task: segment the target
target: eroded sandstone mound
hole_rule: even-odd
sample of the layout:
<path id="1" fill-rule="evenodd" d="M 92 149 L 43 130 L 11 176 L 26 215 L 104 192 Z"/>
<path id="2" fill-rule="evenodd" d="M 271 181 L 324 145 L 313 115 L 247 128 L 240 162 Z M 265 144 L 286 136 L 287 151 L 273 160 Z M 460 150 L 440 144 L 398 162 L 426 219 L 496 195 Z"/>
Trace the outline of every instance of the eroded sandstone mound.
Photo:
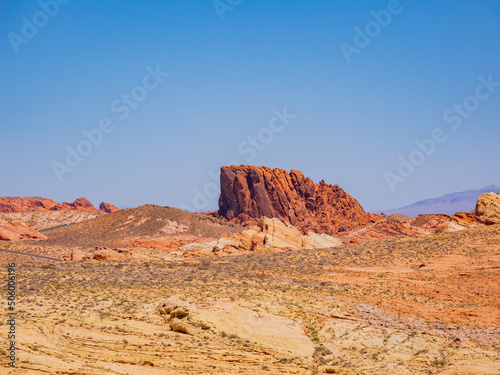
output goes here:
<path id="1" fill-rule="evenodd" d="M 90 211 L 94 211 L 98 210 L 92 205 L 92 203 L 85 198 L 82 197 L 77 199 L 72 203 L 66 202 L 61 203 L 63 204 L 58 204 L 55 206 L 50 209 L 52 210 L 68 210 L 77 209 Z"/>
<path id="2" fill-rule="evenodd" d="M 35 240 L 46 239 L 47 237 L 43 234 L 33 229 L 21 221 L 16 220 L 9 223 L 0 226 L 0 241 L 14 241 L 31 240 Z"/>
<path id="3" fill-rule="evenodd" d="M 496 222 L 500 222 L 500 194 L 495 193 L 491 192 L 492 193 L 485 193 L 479 196 L 477 202 L 475 210 L 475 215 L 480 217 L 480 218 L 492 220 Z"/>
<path id="4" fill-rule="evenodd" d="M 119 210 L 115 206 L 108 203 L 102 202 L 99 209 L 96 209 L 87 199 L 82 197 L 77 199 L 72 203 L 66 202 L 59 204 L 51 199 L 39 197 L 0 197 L 0 212 L 4 213 L 13 212 L 27 212 L 49 210 L 57 211 L 76 210 L 80 210 L 96 212 L 99 211 L 110 213 Z"/>
<path id="5" fill-rule="evenodd" d="M 6 213 L 7 212 L 26 212 L 42 210 L 49 210 L 53 207 L 58 203 L 50 199 L 38 197 L 0 197 L 0 212 Z"/>
<path id="6" fill-rule="evenodd" d="M 275 168 L 243 165 L 239 166 L 225 166 L 221 168 L 221 194 L 219 200 L 219 206 L 218 215 L 232 222 L 243 224 L 253 224 L 261 217 L 275 217 L 298 228 L 304 233 L 311 232 L 333 234 L 346 231 L 367 225 L 377 220 L 375 216 L 365 212 L 362 207 L 356 200 L 337 185 L 329 185 L 322 180 L 318 185 L 297 170 L 292 169 L 289 174 L 286 170 Z"/>
<path id="7" fill-rule="evenodd" d="M 111 204 L 105 202 L 101 202 L 103 203 L 100 203 L 99 210 L 108 213 L 112 213 L 118 211 L 119 209 L 115 206 Z"/>
<path id="8" fill-rule="evenodd" d="M 315 345 L 305 333 L 303 328 L 295 321 L 285 317 L 264 312 L 258 312 L 255 308 L 243 307 L 235 303 L 216 303 L 206 304 L 201 308 L 174 297 L 170 297 L 160 302 L 157 308 L 157 312 L 168 324 L 171 331 L 196 336 L 207 336 L 206 332 L 222 334 L 225 338 L 229 333 L 229 337 L 242 339 L 247 342 L 259 342 L 262 346 L 276 350 L 282 353 L 291 354 L 298 357 L 308 357 L 314 353 Z"/>
<path id="9" fill-rule="evenodd" d="M 230 239 L 221 238 L 213 248 L 212 252 L 225 251 L 231 253 L 231 250 L 247 250 L 259 252 L 266 252 L 266 250 L 291 249 L 300 249 L 329 248 L 338 246 L 343 243 L 337 238 L 324 234 L 320 235 L 310 231 L 305 236 L 297 229 L 291 225 L 282 222 L 276 218 L 271 218 L 261 217 L 256 226 L 251 226 L 239 233 L 235 233 Z"/>

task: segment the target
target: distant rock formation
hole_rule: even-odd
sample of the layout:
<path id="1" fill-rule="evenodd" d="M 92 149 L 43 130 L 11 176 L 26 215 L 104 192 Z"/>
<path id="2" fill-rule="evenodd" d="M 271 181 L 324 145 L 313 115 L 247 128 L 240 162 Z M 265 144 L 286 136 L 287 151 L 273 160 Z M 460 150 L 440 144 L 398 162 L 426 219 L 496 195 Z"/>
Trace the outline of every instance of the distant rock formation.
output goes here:
<path id="1" fill-rule="evenodd" d="M 111 213 L 115 212 L 119 210 L 116 206 L 113 205 L 108 203 L 102 202 L 101 204 L 100 202 L 99 210 L 100 210 L 107 213 Z"/>
<path id="2" fill-rule="evenodd" d="M 479 217 L 484 219 L 488 219 L 496 222 L 500 222 L 500 194 L 491 192 L 489 193 L 485 193 L 479 196 L 477 200 L 475 211 L 475 215 Z"/>
<path id="3" fill-rule="evenodd" d="M 26 212 L 42 210 L 49 210 L 53 207 L 58 203 L 50 199 L 38 197 L 0 197 L 0 212 L 6 213 L 7 212 Z"/>
<path id="4" fill-rule="evenodd" d="M 496 223 L 495 221 L 484 217 L 480 217 L 473 214 L 469 212 L 459 212 L 461 213 L 456 213 L 451 216 L 451 219 L 460 224 L 464 226 L 469 227 L 488 225 L 492 225 Z"/>
<path id="5" fill-rule="evenodd" d="M 300 172 L 292 169 L 289 173 L 283 169 L 243 165 L 239 166 L 225 166 L 221 168 L 221 194 L 219 200 L 218 216 L 239 224 L 254 224 L 261 217 L 277 218 L 296 227 L 303 233 L 310 231 L 318 233 L 334 234 L 365 226 L 380 219 L 375 215 L 366 213 L 358 202 L 337 185 L 326 184 L 323 179 L 318 185 Z"/>
<path id="6" fill-rule="evenodd" d="M 69 210 L 100 211 L 110 213 L 120 210 L 114 206 L 108 203 L 102 202 L 99 209 L 97 209 L 85 198 L 78 198 L 73 203 L 63 202 L 61 205 L 51 199 L 39 197 L 0 197 L 0 212 L 6 213 L 9 212 L 26 212 L 46 210 L 61 211 Z"/>
<path id="7" fill-rule="evenodd" d="M 16 241 L 31 240 L 35 240 L 48 239 L 45 235 L 33 229 L 18 219 L 9 223 L 0 226 L 0 241 Z"/>
<path id="8" fill-rule="evenodd" d="M 457 213 L 451 216 L 443 214 L 425 214 L 419 215 L 415 218 L 407 217 L 403 215 L 395 214 L 385 217 L 384 219 L 366 227 L 349 233 L 346 237 L 352 242 L 358 242 L 358 240 L 378 239 L 400 237 L 436 233 L 459 231 L 469 227 L 475 227 L 495 224 L 494 221 L 476 216 L 470 213 Z"/>
<path id="9" fill-rule="evenodd" d="M 97 209 L 85 198 L 82 197 L 77 199 L 72 203 L 64 202 L 62 204 L 58 204 L 55 206 L 50 209 L 56 211 L 61 210 L 68 210 L 77 209 L 89 211 L 97 211 Z"/>

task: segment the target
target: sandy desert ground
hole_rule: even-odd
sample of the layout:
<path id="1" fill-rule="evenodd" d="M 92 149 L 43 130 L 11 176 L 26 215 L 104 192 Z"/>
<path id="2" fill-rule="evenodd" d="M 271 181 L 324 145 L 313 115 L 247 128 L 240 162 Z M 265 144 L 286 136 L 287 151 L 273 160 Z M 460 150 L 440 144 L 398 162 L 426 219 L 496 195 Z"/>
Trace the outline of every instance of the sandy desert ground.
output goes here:
<path id="1" fill-rule="evenodd" d="M 344 245 L 329 249 L 305 250 L 215 257 L 162 260 L 165 251 L 137 247 L 132 260 L 52 262 L 8 255 L 9 261 L 17 262 L 17 332 L 18 360 L 16 369 L 6 366 L 7 326 L 4 320 L 0 329 L 1 365 L 5 374 L 315 374 L 326 373 L 351 374 L 500 374 L 500 224 L 460 231 L 371 241 Z M 37 242 L 19 242 L 8 244 L 7 249 L 53 255 L 66 248 L 61 245 Z M 2 254 L 1 278 L 7 278 L 6 257 Z"/>

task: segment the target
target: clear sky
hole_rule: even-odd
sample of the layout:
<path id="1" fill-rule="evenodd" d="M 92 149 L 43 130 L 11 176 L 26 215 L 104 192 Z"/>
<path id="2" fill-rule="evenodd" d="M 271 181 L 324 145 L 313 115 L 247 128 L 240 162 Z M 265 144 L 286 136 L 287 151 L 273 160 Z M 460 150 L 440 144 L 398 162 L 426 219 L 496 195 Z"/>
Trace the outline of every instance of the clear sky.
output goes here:
<path id="1" fill-rule="evenodd" d="M 37 1 L 0 0 L 0 196 L 43 196 L 62 202 L 85 196 L 95 204 L 105 200 L 120 207 L 150 203 L 202 210 L 217 209 L 214 185 L 220 166 L 230 163 L 249 164 L 300 170 L 310 178 L 341 186 L 370 211 L 392 208 L 443 194 L 500 183 L 500 1 L 417 1 L 235 0 L 119 1 L 47 0 Z M 420 147 L 414 141 L 435 138 Z"/>

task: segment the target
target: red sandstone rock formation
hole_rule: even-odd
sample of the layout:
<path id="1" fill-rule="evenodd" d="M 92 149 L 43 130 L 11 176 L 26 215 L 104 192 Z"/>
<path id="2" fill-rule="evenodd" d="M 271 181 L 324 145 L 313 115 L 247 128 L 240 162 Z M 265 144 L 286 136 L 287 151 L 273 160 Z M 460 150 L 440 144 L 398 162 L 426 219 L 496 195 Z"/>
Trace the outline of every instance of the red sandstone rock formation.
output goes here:
<path id="1" fill-rule="evenodd" d="M 99 210 L 104 212 L 111 213 L 118 211 L 119 209 L 115 206 L 111 204 L 104 202 L 102 202 L 99 207 Z"/>
<path id="2" fill-rule="evenodd" d="M 33 229 L 18 219 L 7 224 L 0 226 L 0 241 L 12 241 L 33 240 L 48 239 L 45 235 Z"/>
<path id="3" fill-rule="evenodd" d="M 466 226 L 466 227 L 486 225 L 491 225 L 496 223 L 495 221 L 491 220 L 481 217 L 475 215 L 468 212 L 462 212 L 458 213 L 455 213 L 455 214 L 451 216 L 451 219 L 462 225 Z"/>
<path id="4" fill-rule="evenodd" d="M 376 215 L 367 214 L 358 202 L 337 185 L 329 185 L 322 180 L 319 184 L 315 184 L 309 177 L 305 178 L 301 172 L 292 169 L 289 173 L 283 169 L 243 165 L 239 166 L 225 166 L 221 168 L 221 194 L 219 200 L 218 216 L 235 223 L 246 224 L 254 223 L 262 216 L 279 218 L 283 221 L 291 224 L 299 229 L 304 233 L 311 231 L 318 233 L 334 234 L 367 225 L 379 219 Z"/>
<path id="5" fill-rule="evenodd" d="M 42 210 L 49 210 L 58 204 L 56 202 L 50 199 L 38 197 L 0 197 L 0 212 L 24 212 Z"/>
<path id="6" fill-rule="evenodd" d="M 51 210 L 66 210 L 77 209 L 89 211 L 99 211 L 85 198 L 82 197 L 77 199 L 72 203 L 64 202 L 61 204 L 56 205 L 55 207 L 51 208 Z"/>
<path id="7" fill-rule="evenodd" d="M 86 198 L 78 198 L 72 203 L 64 202 L 60 204 L 50 199 L 38 197 L 0 197 L 0 212 L 27 212 L 43 210 L 50 210 L 59 211 L 70 210 L 100 211 L 111 213 L 120 210 L 109 203 L 101 202 L 99 210 L 94 207 Z"/>

